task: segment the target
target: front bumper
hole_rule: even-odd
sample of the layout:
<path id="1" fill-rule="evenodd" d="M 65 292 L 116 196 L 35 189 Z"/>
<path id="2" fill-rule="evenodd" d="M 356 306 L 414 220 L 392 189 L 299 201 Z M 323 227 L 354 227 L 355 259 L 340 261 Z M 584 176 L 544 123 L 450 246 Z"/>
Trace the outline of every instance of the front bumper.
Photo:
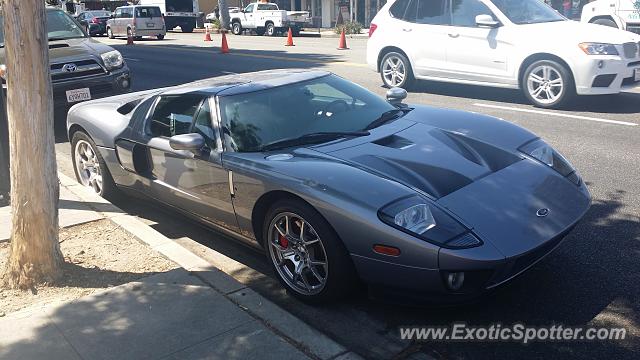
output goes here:
<path id="1" fill-rule="evenodd" d="M 125 64 L 122 68 L 111 71 L 106 74 L 96 76 L 74 79 L 53 83 L 53 94 L 55 111 L 67 111 L 72 106 L 79 102 L 69 103 L 67 100 L 66 91 L 76 89 L 89 88 L 92 99 L 96 99 L 125 93 L 130 91 L 131 87 L 131 80 L 129 68 Z"/>
<path id="2" fill-rule="evenodd" d="M 620 56 L 581 56 L 579 61 L 574 64 L 574 75 L 576 83 L 576 90 L 578 95 L 590 95 L 613 94 L 633 89 L 640 86 L 640 81 L 635 81 L 635 71 L 640 72 L 640 57 L 630 59 L 626 59 Z"/>

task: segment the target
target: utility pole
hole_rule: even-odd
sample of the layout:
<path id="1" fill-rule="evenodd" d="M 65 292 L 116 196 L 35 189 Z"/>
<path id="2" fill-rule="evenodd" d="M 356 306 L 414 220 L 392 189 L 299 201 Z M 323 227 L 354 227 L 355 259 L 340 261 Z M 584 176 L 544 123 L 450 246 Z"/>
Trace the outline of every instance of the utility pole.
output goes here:
<path id="1" fill-rule="evenodd" d="M 3 7 L 7 96 L 7 113 L 9 133 L 12 226 L 9 255 L 0 284 L 10 288 L 30 289 L 41 283 L 53 283 L 60 277 L 64 260 L 60 248 L 58 238 L 58 210 L 59 186 L 56 166 L 52 91 L 49 60 L 48 35 L 46 28 L 45 2 L 41 0 L 3 0 Z"/>
<path id="2" fill-rule="evenodd" d="M 218 0 L 218 3 L 220 15 L 220 26 L 221 30 L 225 31 L 229 29 L 230 23 L 230 18 L 228 5 L 227 0 Z"/>

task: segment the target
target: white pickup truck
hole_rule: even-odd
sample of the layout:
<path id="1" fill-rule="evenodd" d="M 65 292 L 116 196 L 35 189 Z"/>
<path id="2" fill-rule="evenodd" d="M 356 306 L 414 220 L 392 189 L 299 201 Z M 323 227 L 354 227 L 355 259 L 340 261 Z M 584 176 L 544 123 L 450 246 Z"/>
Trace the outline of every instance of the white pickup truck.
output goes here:
<path id="1" fill-rule="evenodd" d="M 581 21 L 609 26 L 640 34 L 640 0 L 596 0 L 585 5 L 582 10 Z"/>
<path id="2" fill-rule="evenodd" d="M 277 4 L 273 3 L 268 3 L 258 2 L 249 4 L 242 11 L 230 14 L 230 18 L 231 30 L 233 34 L 238 35 L 242 34 L 244 30 L 248 29 L 253 30 L 259 35 L 264 35 L 265 33 L 269 36 L 273 36 L 280 32 L 287 31 L 289 27 L 296 36 L 304 26 L 310 22 L 309 11 L 293 11 L 279 10 Z"/>

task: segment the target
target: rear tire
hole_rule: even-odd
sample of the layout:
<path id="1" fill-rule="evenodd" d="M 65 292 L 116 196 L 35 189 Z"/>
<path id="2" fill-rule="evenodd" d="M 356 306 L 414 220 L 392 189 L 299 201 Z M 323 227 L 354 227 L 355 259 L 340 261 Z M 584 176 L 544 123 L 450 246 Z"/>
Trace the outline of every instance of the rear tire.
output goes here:
<path id="1" fill-rule="evenodd" d="M 241 35 L 242 33 L 242 26 L 239 22 L 235 21 L 237 22 L 232 23 L 232 29 L 231 29 L 233 34 L 236 35 Z"/>
<path id="2" fill-rule="evenodd" d="M 165 35 L 160 34 L 155 37 L 159 40 L 163 40 L 165 37 Z"/>
<path id="3" fill-rule="evenodd" d="M 352 261 L 344 245 L 328 222 L 311 206 L 301 201 L 293 199 L 285 199 L 276 202 L 266 214 L 263 224 L 263 237 L 267 256 L 272 267 L 279 280 L 291 295 L 307 303 L 317 304 L 335 301 L 347 295 L 357 286 L 357 276 Z M 289 225 L 286 240 L 282 240 L 279 231 L 275 228 L 284 229 L 282 221 L 287 221 Z M 300 269 L 298 277 L 294 276 L 296 269 Z M 300 237 L 300 232 L 305 233 L 304 237 Z M 305 224 L 301 232 L 301 222 Z"/>
<path id="4" fill-rule="evenodd" d="M 393 52 L 393 51 L 384 55 L 380 64 L 380 72 L 383 83 L 386 87 L 400 87 L 405 89 L 409 89 L 414 85 L 415 80 L 410 63 L 406 56 L 398 52 Z"/>
<path id="5" fill-rule="evenodd" d="M 606 19 L 598 19 L 592 22 L 594 24 L 596 24 L 610 27 L 617 28 L 618 28 L 618 25 L 613 20 L 604 18 Z"/>
<path id="6" fill-rule="evenodd" d="M 113 198 L 117 193 L 117 188 L 108 168 L 95 143 L 87 134 L 82 131 L 78 131 L 73 134 L 71 142 L 72 146 L 72 159 L 74 171 L 77 181 L 82 185 L 93 190 L 97 194 L 104 198 Z"/>
<path id="7" fill-rule="evenodd" d="M 526 98 L 533 104 L 538 107 L 545 108 L 558 108 L 568 103 L 576 96 L 576 92 L 574 80 L 570 70 L 563 65 L 553 60 L 538 60 L 528 66 L 524 73 L 521 83 L 521 88 Z"/>
<path id="8" fill-rule="evenodd" d="M 273 23 L 267 23 L 266 26 L 266 35 L 269 36 L 275 36 L 276 32 L 276 29 Z"/>

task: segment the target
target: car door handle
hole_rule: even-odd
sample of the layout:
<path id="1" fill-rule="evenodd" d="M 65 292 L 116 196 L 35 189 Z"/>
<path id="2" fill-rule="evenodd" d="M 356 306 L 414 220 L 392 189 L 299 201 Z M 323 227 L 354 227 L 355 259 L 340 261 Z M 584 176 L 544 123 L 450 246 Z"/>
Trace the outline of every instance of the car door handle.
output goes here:
<path id="1" fill-rule="evenodd" d="M 403 31 L 406 32 L 411 32 L 412 30 L 412 28 L 403 28 Z"/>
<path id="2" fill-rule="evenodd" d="M 448 33 L 448 36 L 452 38 L 457 38 L 461 35 L 457 33 Z"/>

